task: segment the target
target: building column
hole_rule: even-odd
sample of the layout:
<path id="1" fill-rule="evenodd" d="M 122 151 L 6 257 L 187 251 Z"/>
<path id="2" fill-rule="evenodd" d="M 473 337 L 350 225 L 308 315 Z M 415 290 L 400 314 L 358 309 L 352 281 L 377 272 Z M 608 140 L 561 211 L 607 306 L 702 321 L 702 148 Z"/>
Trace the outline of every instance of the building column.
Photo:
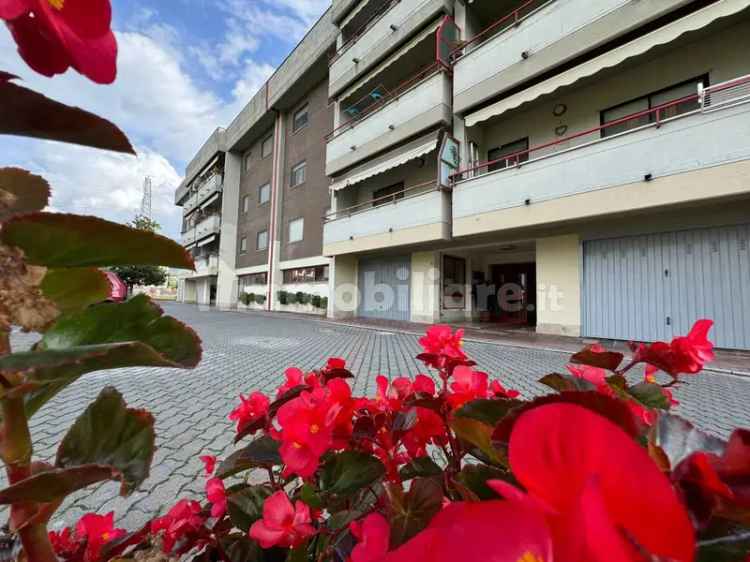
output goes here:
<path id="1" fill-rule="evenodd" d="M 411 305 L 410 318 L 412 322 L 425 323 L 435 323 L 440 321 L 440 285 L 441 281 L 440 268 L 440 253 L 432 251 L 426 252 L 416 252 L 411 255 Z"/>
<path id="2" fill-rule="evenodd" d="M 277 112 L 274 130 L 274 142 L 273 165 L 271 186 L 272 193 L 269 235 L 268 269 L 269 273 L 269 292 L 267 300 L 267 309 L 271 311 L 279 309 L 279 305 L 277 293 L 283 282 L 283 278 L 279 263 L 284 231 L 283 217 L 285 156 L 285 138 L 286 132 L 284 114 Z"/>
<path id="3" fill-rule="evenodd" d="M 239 217 L 239 197 L 242 157 L 239 153 L 227 152 L 225 158 L 224 178 L 222 198 L 222 222 L 220 240 L 218 277 L 217 282 L 217 308 L 237 308 L 237 277 L 235 273 L 237 252 L 237 232 Z"/>
<path id="4" fill-rule="evenodd" d="M 536 244 L 537 290 L 537 333 L 571 336 L 581 336 L 581 290 L 582 268 L 580 250 L 580 237 L 576 234 L 537 239 Z"/>
<path id="5" fill-rule="evenodd" d="M 347 319 L 355 317 L 357 312 L 359 299 L 358 278 L 358 260 L 356 256 L 348 255 L 344 256 L 337 256 L 332 259 L 329 271 L 329 284 L 328 317 L 336 319 Z"/>

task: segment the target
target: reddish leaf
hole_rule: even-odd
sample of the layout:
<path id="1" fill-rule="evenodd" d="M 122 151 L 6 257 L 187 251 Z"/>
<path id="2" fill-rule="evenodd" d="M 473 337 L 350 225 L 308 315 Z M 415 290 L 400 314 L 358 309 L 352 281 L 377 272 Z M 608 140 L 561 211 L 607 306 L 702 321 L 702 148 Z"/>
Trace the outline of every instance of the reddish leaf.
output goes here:
<path id="1" fill-rule="evenodd" d="M 623 353 L 605 351 L 601 352 L 593 351 L 589 346 L 571 357 L 571 362 L 577 364 L 582 364 L 614 371 L 621 364 L 624 357 Z"/>
<path id="2" fill-rule="evenodd" d="M 69 468 L 55 468 L 32 476 L 12 486 L 0 491 L 0 504 L 8 504 L 20 502 L 52 502 L 95 483 L 118 478 L 120 475 L 117 470 L 110 466 L 90 464 Z"/>
<path id="3" fill-rule="evenodd" d="M 403 544 L 427 527 L 431 520 L 442 509 L 443 489 L 440 483 L 433 479 L 425 478 L 416 478 L 412 484 L 410 490 L 405 496 L 391 495 L 390 499 L 391 547 L 395 548 Z"/>
<path id="4" fill-rule="evenodd" d="M 569 375 L 557 373 L 552 373 L 540 379 L 538 382 L 559 392 L 570 391 L 584 391 L 595 390 L 595 385 L 585 379 L 576 377 Z"/>
<path id="5" fill-rule="evenodd" d="M 14 76 L 3 73 L 0 77 L 0 107 L 4 108 L 0 116 L 0 134 L 18 135 L 76 144 L 131 154 L 135 154 L 134 149 L 123 132 L 112 123 L 87 111 L 52 100 L 43 95 L 13 83 Z"/>
<path id="6" fill-rule="evenodd" d="M 270 468 L 281 464 L 281 458 L 279 452 L 279 443 L 268 436 L 263 436 L 252 441 L 249 445 L 235 452 L 225 459 L 219 466 L 216 472 L 216 476 L 223 479 L 248 469 L 261 467 L 262 468 Z"/>
<path id="7" fill-rule="evenodd" d="M 9 167 L 0 169 L 0 223 L 15 214 L 39 211 L 46 207 L 48 203 L 50 192 L 49 184 L 44 178 L 19 168 Z M 10 200 L 5 202 L 3 192 L 7 192 Z"/>

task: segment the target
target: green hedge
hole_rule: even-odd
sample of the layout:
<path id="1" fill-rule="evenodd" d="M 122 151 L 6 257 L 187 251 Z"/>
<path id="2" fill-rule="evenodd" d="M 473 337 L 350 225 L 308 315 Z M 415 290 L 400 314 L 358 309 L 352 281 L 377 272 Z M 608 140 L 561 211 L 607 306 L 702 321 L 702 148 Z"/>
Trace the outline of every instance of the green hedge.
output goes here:
<path id="1" fill-rule="evenodd" d="M 281 290 L 277 292 L 278 302 L 282 305 L 302 304 L 300 305 L 312 304 L 313 307 L 320 309 L 326 309 L 328 304 L 328 299 L 319 295 L 301 292 L 301 291 L 293 293 L 287 291 Z"/>

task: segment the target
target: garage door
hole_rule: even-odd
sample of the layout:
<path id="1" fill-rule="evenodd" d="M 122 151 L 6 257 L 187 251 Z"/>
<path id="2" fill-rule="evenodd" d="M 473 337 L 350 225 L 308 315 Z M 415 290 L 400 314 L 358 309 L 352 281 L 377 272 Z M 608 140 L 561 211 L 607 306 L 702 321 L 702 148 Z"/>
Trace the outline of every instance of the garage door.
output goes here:
<path id="1" fill-rule="evenodd" d="M 737 226 L 664 233 L 584 242 L 583 333 L 589 337 L 642 341 L 669 340 L 674 336 L 686 334 L 697 318 L 711 318 L 717 323 L 710 335 L 718 347 L 750 350 L 750 225 Z"/>
<path id="2" fill-rule="evenodd" d="M 359 272 L 358 279 L 360 294 L 358 313 L 360 317 L 393 320 L 410 321 L 410 283 L 411 259 L 408 255 L 403 257 L 373 258 L 359 260 Z"/>

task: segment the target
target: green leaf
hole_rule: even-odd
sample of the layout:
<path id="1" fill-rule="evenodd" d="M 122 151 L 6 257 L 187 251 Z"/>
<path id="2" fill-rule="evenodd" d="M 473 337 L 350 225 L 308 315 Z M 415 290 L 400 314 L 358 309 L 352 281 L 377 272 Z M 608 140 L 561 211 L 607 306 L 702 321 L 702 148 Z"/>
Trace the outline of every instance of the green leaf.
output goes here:
<path id="1" fill-rule="evenodd" d="M 41 94 L 15 84 L 9 81 L 17 77 L 3 73 L 0 77 L 0 107 L 4 108 L 0 116 L 0 134 L 17 135 L 76 144 L 132 154 L 136 154 L 129 141 L 122 131 L 110 122 L 89 112 L 50 99 Z"/>
<path id="2" fill-rule="evenodd" d="M 391 549 L 395 548 L 403 544 L 420 532 L 425 529 L 434 516 L 442 509 L 443 491 L 441 484 L 434 479 L 419 478 L 414 480 L 408 493 L 402 498 L 391 496 L 390 512 L 391 532 Z"/>
<path id="3" fill-rule="evenodd" d="M 308 559 L 307 552 L 308 548 L 308 544 L 307 542 L 295 548 L 290 550 L 285 561 L 290 562 L 306 562 Z"/>
<path id="4" fill-rule="evenodd" d="M 321 476 L 321 489 L 325 494 L 345 496 L 351 495 L 381 479 L 385 473 L 385 469 L 382 463 L 371 455 L 355 451 L 345 451 L 334 455 L 324 464 Z"/>
<path id="5" fill-rule="evenodd" d="M 317 490 L 311 485 L 311 484 L 307 483 L 302 486 L 300 493 L 300 499 L 306 504 L 311 507 L 315 509 L 319 509 L 323 507 L 323 502 L 321 497 Z"/>
<path id="6" fill-rule="evenodd" d="M 28 263 L 54 268 L 87 267 L 100 267 L 120 265 L 157 265 L 194 270 L 194 261 L 185 249 L 175 241 L 151 232 L 136 229 L 120 224 L 93 217 L 53 213 L 33 213 L 12 218 L 6 222 L 0 235 L 0 240 L 7 245 L 19 247 L 25 253 Z"/>
<path id="7" fill-rule="evenodd" d="M 267 498 L 271 496 L 274 491 L 267 485 L 259 485 L 255 486 L 248 486 L 228 495 L 227 500 L 227 508 L 229 516 L 233 525 L 245 532 L 247 532 L 253 523 L 263 517 L 263 504 Z"/>
<path id="8" fill-rule="evenodd" d="M 278 465 L 282 462 L 279 451 L 279 443 L 268 436 L 263 436 L 254 440 L 248 445 L 241 449 L 233 453 L 220 464 L 216 472 L 216 476 L 223 479 L 248 469 L 257 468 L 269 468 Z"/>
<path id="9" fill-rule="evenodd" d="M 584 379 L 583 379 L 569 375 L 557 373 L 553 373 L 548 375 L 547 375 L 538 381 L 540 383 L 559 392 L 572 391 L 584 391 L 595 390 L 595 385 Z"/>
<path id="10" fill-rule="evenodd" d="M 508 473 L 497 468 L 481 464 L 467 464 L 457 476 L 458 481 L 471 491 L 481 500 L 489 500 L 498 498 L 497 493 L 492 490 L 487 484 L 488 480 L 508 480 Z"/>
<path id="11" fill-rule="evenodd" d="M 481 399 L 469 402 L 455 412 L 455 416 L 473 419 L 494 427 L 498 423 L 513 409 L 523 404 L 522 402 L 516 400 L 506 399 Z"/>
<path id="12" fill-rule="evenodd" d="M 414 459 L 405 465 L 400 469 L 399 474 L 404 481 L 410 480 L 419 477 L 428 477 L 442 475 L 442 469 L 429 457 L 424 456 Z"/>
<path id="13" fill-rule="evenodd" d="M 577 364 L 583 364 L 601 368 L 612 371 L 616 370 L 621 363 L 624 357 L 623 353 L 605 351 L 601 352 L 595 352 L 589 346 L 571 357 L 571 362 Z"/>
<path id="14" fill-rule="evenodd" d="M 669 462 L 671 470 L 676 468 L 678 464 L 695 452 L 702 451 L 722 456 L 727 445 L 724 441 L 703 432 L 696 428 L 693 424 L 678 416 L 666 413 L 662 413 L 659 417 L 650 434 L 650 442 L 661 449 Z"/>
<path id="15" fill-rule="evenodd" d="M 494 431 L 494 427 L 480 421 L 469 418 L 455 416 L 449 424 L 459 438 L 477 448 L 486 457 L 489 462 L 502 465 L 506 464 L 500 451 L 493 446 L 492 437 Z"/>
<path id="16" fill-rule="evenodd" d="M 76 311 L 106 300 L 109 296 L 111 289 L 110 284 L 105 274 L 96 268 L 73 268 L 71 269 L 52 269 L 48 270 L 41 284 L 42 293 L 56 304 L 59 310 L 64 313 Z"/>
<path id="17" fill-rule="evenodd" d="M 654 383 L 644 382 L 628 387 L 629 394 L 638 402 L 649 408 L 667 410 L 670 408 L 670 401 L 664 394 L 660 385 Z"/>
<path id="18" fill-rule="evenodd" d="M 48 203 L 50 192 L 49 183 L 43 178 L 20 168 L 10 167 L 8 168 L 0 168 L 0 223 L 15 214 L 39 211 L 46 207 Z"/>
<path id="19" fill-rule="evenodd" d="M 128 408 L 120 393 L 112 387 L 107 387 L 76 421 L 62 440 L 56 456 L 56 468 L 72 468 L 84 465 L 96 465 L 112 467 L 117 471 L 122 482 L 121 491 L 122 496 L 132 493 L 148 476 L 155 449 L 154 417 L 145 410 Z"/>
<path id="20" fill-rule="evenodd" d="M 233 534 L 220 538 L 221 549 L 227 557 L 229 562 L 263 562 L 265 559 L 260 545 L 255 541 L 249 539 L 246 535 L 236 534 Z"/>
<path id="21" fill-rule="evenodd" d="M 0 358 L 0 372 L 20 372 L 26 375 L 28 385 L 21 388 L 18 393 L 26 395 L 27 414 L 31 416 L 61 390 L 88 372 L 122 367 L 143 366 L 159 366 L 179 368 L 191 368 L 197 365 L 201 356 L 200 341 L 195 332 L 173 318 L 162 315 L 162 310 L 145 296 L 140 295 L 124 303 L 95 305 L 78 312 L 64 315 L 48 330 L 32 352 L 20 353 Z"/>

